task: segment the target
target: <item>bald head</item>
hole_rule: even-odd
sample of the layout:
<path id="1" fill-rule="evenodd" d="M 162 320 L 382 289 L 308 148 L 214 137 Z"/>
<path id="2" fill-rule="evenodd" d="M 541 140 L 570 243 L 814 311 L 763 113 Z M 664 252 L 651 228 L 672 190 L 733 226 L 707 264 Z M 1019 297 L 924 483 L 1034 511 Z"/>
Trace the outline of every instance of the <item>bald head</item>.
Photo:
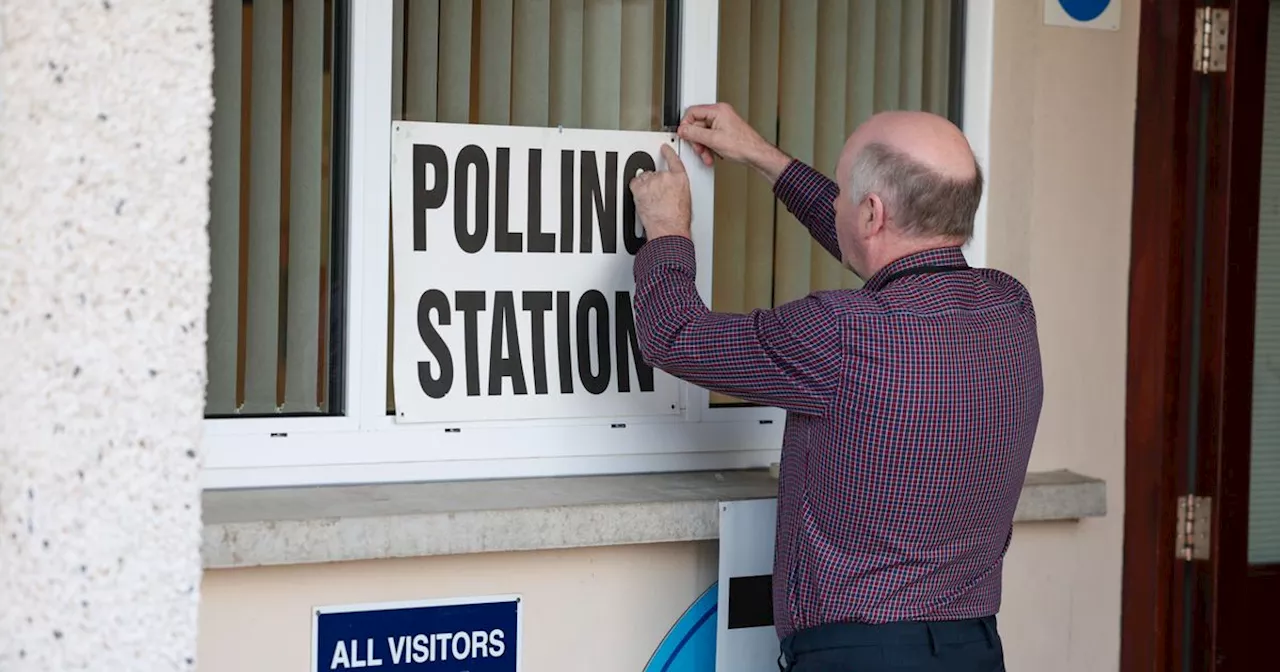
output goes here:
<path id="1" fill-rule="evenodd" d="M 972 236 L 973 224 L 983 187 L 983 178 L 967 140 L 959 128 L 941 116 L 922 112 L 887 112 L 875 115 L 859 127 L 849 138 L 842 153 L 838 170 L 842 184 L 855 205 L 873 193 L 883 199 L 889 220 L 897 230 L 912 237 L 968 240 Z"/>
<path id="2" fill-rule="evenodd" d="M 938 115 L 922 112 L 897 111 L 881 113 L 873 116 L 861 125 L 847 141 L 845 151 L 856 151 L 861 145 L 880 144 L 947 178 L 960 180 L 971 179 L 977 174 L 974 156 L 964 135 L 952 122 Z"/>

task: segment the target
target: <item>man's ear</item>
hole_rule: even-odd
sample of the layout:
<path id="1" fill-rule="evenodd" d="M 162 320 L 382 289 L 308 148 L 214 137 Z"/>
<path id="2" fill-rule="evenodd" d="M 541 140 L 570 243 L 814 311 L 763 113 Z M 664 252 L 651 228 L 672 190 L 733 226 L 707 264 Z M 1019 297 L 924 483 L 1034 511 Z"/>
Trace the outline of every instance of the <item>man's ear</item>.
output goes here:
<path id="1" fill-rule="evenodd" d="M 877 233 L 886 225 L 886 213 L 883 200 L 875 192 L 867 195 L 866 202 L 867 205 L 865 219 L 861 222 L 864 234 L 869 236 Z"/>

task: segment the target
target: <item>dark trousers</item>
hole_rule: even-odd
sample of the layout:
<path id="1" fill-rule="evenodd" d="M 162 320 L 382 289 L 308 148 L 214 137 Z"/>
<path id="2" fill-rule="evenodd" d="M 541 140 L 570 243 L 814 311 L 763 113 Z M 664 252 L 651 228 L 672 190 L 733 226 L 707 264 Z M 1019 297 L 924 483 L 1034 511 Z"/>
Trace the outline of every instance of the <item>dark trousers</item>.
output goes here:
<path id="1" fill-rule="evenodd" d="M 847 623 L 830 624 L 799 631 L 782 640 L 779 667 L 783 672 L 875 672 L 891 670 L 898 672 L 1004 672 L 1003 651 L 994 616 L 984 618 L 958 621 L 902 622 L 875 625 Z"/>

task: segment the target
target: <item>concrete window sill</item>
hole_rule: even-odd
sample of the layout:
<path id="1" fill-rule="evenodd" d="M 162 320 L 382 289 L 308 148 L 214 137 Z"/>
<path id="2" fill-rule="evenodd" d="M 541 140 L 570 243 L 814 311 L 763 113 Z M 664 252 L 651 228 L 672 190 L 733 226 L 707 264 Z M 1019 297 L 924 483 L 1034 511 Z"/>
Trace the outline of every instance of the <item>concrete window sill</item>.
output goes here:
<path id="1" fill-rule="evenodd" d="M 718 535 L 718 501 L 776 497 L 777 480 L 765 470 L 736 471 L 325 487 L 311 487 L 208 491 L 204 495 L 203 566 L 211 569 L 509 551 L 516 551 L 715 539 Z M 1029 473 L 1015 516 L 1017 522 L 1067 520 L 1106 515 L 1105 482 L 1066 471 Z"/>

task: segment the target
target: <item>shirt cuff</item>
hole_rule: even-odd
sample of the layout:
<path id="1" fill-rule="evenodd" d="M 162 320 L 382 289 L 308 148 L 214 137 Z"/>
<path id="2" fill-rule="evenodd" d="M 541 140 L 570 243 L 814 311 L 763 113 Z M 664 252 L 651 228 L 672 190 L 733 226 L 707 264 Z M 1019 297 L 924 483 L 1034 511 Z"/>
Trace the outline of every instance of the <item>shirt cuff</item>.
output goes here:
<path id="1" fill-rule="evenodd" d="M 822 186 L 830 180 L 825 176 L 800 160 L 793 159 L 780 175 L 773 187 L 774 194 L 792 214 L 802 221 L 806 221 L 804 217 L 815 197 L 823 193 Z"/>
<path id="2" fill-rule="evenodd" d="M 636 255 L 634 273 L 637 282 L 660 266 L 670 266 L 686 271 L 692 275 L 696 273 L 696 258 L 694 245 L 690 239 L 677 235 L 666 235 L 645 242 Z"/>

